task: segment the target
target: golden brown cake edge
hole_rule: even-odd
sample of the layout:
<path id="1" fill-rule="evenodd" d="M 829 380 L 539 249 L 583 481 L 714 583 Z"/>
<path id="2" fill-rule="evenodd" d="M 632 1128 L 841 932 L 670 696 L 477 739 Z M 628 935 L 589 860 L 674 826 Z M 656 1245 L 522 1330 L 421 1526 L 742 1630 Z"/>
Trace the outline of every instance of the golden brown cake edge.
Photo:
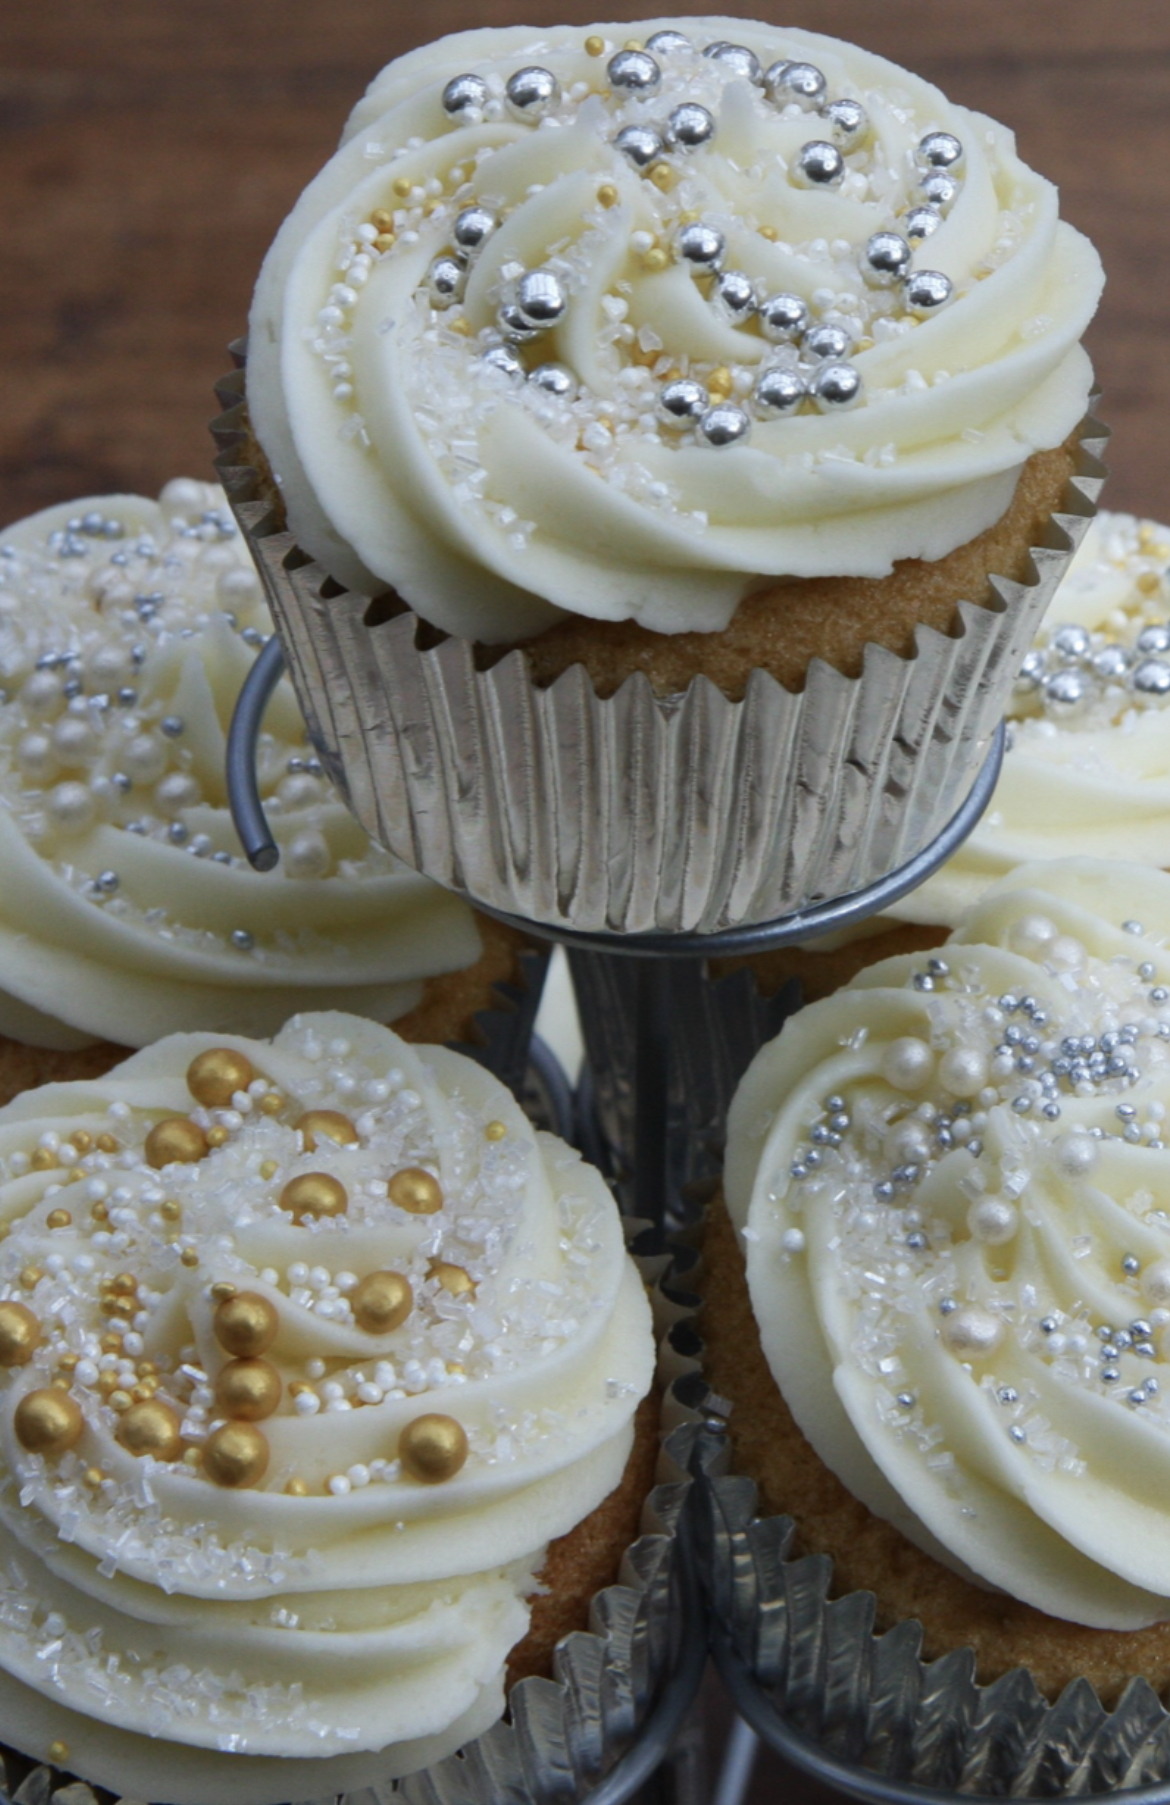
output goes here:
<path id="1" fill-rule="evenodd" d="M 796 1522 L 795 1554 L 826 1553 L 834 1559 L 833 1596 L 864 1588 L 876 1594 L 878 1633 L 909 1617 L 923 1626 L 925 1659 L 933 1659 L 962 1646 L 974 1648 L 979 1682 L 988 1683 L 1019 1666 L 1028 1667 L 1042 1693 L 1053 1701 L 1074 1678 L 1086 1677 L 1107 1707 L 1114 1706 L 1129 1679 L 1141 1674 L 1159 1694 L 1170 1686 L 1170 1620 L 1136 1631 L 1102 1630 L 1060 1620 L 1003 1594 L 980 1588 L 930 1557 L 858 1501 L 820 1459 L 797 1426 L 767 1366 L 751 1305 L 743 1256 L 722 1196 L 710 1205 L 705 1226 L 699 1327 L 704 1344 L 703 1374 L 713 1389 L 733 1405 L 729 1426 L 734 1470 L 757 1482 L 762 1514 L 789 1514 Z"/>

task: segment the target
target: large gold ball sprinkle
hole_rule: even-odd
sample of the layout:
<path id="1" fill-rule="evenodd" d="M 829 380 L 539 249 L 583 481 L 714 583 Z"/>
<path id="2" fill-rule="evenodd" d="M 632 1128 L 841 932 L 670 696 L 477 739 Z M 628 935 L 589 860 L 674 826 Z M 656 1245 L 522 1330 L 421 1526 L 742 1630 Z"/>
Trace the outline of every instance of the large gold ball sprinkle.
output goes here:
<path id="1" fill-rule="evenodd" d="M 406 1276 L 393 1271 L 375 1271 L 364 1277 L 350 1294 L 350 1300 L 357 1326 L 370 1334 L 386 1334 L 398 1328 L 408 1317 L 413 1305 L 412 1289 Z"/>
<path id="2" fill-rule="evenodd" d="M 475 1282 L 467 1271 L 457 1264 L 434 1258 L 428 1264 L 428 1276 L 437 1279 L 444 1290 L 454 1297 L 464 1296 L 475 1292 Z"/>
<path id="3" fill-rule="evenodd" d="M 238 1292 L 219 1302 L 213 1319 L 214 1333 L 221 1346 L 231 1355 L 242 1357 L 254 1357 L 265 1353 L 276 1337 L 279 1326 L 279 1316 L 276 1308 L 270 1300 L 258 1293 Z"/>
<path id="4" fill-rule="evenodd" d="M 53 1169 L 57 1164 L 57 1155 L 48 1148 L 38 1147 L 31 1157 L 30 1166 L 31 1171 L 43 1171 Z"/>
<path id="5" fill-rule="evenodd" d="M 70 1757 L 70 1745 L 62 1739 L 54 1739 L 48 1746 L 48 1759 L 54 1765 L 59 1766 Z"/>
<path id="6" fill-rule="evenodd" d="M 438 1413 L 429 1413 L 416 1418 L 404 1428 L 400 1436 L 397 1451 L 404 1470 L 413 1480 L 429 1484 L 440 1483 L 450 1479 L 462 1468 L 469 1454 L 468 1441 L 462 1425 L 454 1418 Z"/>
<path id="7" fill-rule="evenodd" d="M 301 1222 L 306 1216 L 331 1217 L 344 1214 L 348 1204 L 348 1195 L 344 1186 L 329 1173 L 313 1172 L 294 1177 L 281 1191 L 278 1205 L 291 1213 L 296 1221 Z"/>
<path id="8" fill-rule="evenodd" d="M 340 1145 L 355 1144 L 359 1137 L 351 1120 L 340 1112 L 328 1109 L 314 1109 L 303 1114 L 293 1126 L 302 1134 L 304 1149 L 314 1152 L 320 1139 L 326 1139 Z"/>
<path id="9" fill-rule="evenodd" d="M 198 1103 L 210 1108 L 229 1107 L 235 1092 L 246 1092 L 255 1077 L 253 1065 L 244 1054 L 230 1048 L 215 1048 L 198 1055 L 187 1070 L 187 1086 Z"/>
<path id="10" fill-rule="evenodd" d="M 409 1167 L 400 1170 L 391 1177 L 388 1184 L 388 1195 L 391 1202 L 409 1213 L 422 1215 L 436 1213 L 443 1208 L 443 1194 L 437 1179 L 430 1173 L 419 1167 Z"/>
<path id="11" fill-rule="evenodd" d="M 12 1301 L 0 1303 L 0 1364 L 7 1366 L 23 1365 L 29 1360 L 42 1339 L 42 1326 L 36 1315 L 22 1303 Z"/>
<path id="12" fill-rule="evenodd" d="M 262 1432 L 246 1421 L 232 1421 L 210 1434 L 203 1446 L 202 1462 L 204 1470 L 214 1483 L 229 1488 L 245 1488 L 255 1485 L 264 1476 L 269 1460 L 269 1446 Z"/>
<path id="13" fill-rule="evenodd" d="M 50 1230 L 54 1230 L 70 1226 L 72 1222 L 72 1215 L 68 1210 L 61 1208 L 55 1208 L 48 1213 L 46 1219 L 46 1225 Z"/>
<path id="14" fill-rule="evenodd" d="M 18 1440 L 26 1450 L 43 1455 L 53 1455 L 65 1452 L 79 1440 L 84 1426 L 82 1411 L 74 1399 L 60 1390 L 47 1388 L 33 1391 L 25 1395 L 17 1406 L 14 1416 L 14 1426 Z"/>
<path id="15" fill-rule="evenodd" d="M 282 1394 L 282 1382 L 276 1368 L 260 1357 L 231 1360 L 221 1368 L 215 1383 L 216 1400 L 223 1412 L 233 1419 L 251 1422 L 263 1420 L 276 1410 Z"/>
<path id="16" fill-rule="evenodd" d="M 187 1117 L 175 1116 L 156 1124 L 147 1135 L 144 1146 L 145 1159 L 153 1168 L 160 1169 L 172 1163 L 194 1163 L 205 1157 L 209 1149 L 204 1131 Z"/>
<path id="17" fill-rule="evenodd" d="M 121 1417 L 117 1427 L 117 1439 L 130 1453 L 138 1457 L 152 1456 L 158 1461 L 172 1461 L 180 1456 L 182 1442 L 179 1417 L 173 1409 L 159 1399 L 135 1402 Z"/>

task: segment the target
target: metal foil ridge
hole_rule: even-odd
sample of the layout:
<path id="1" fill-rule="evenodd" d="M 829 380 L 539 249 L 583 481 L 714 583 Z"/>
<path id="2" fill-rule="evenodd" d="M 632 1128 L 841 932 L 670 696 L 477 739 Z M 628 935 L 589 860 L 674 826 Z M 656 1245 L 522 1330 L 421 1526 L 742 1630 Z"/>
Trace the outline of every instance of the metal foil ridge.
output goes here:
<path id="1" fill-rule="evenodd" d="M 711 1616 L 713 1651 L 739 1709 L 791 1760 L 802 1761 L 822 1781 L 874 1802 L 889 1800 L 889 1783 L 930 1793 L 988 1798 L 1087 1798 L 1170 1783 L 1170 1714 L 1145 1679 L 1134 1676 L 1111 1711 L 1085 1678 L 1077 1678 L 1051 1704 L 1028 1669 L 1020 1667 L 989 1684 L 978 1684 L 974 1650 L 964 1646 L 928 1662 L 922 1658 L 922 1625 L 910 1618 L 876 1634 L 876 1598 L 869 1590 L 833 1595 L 833 1561 L 828 1555 L 791 1556 L 795 1525 L 787 1515 L 759 1516 L 755 1481 L 731 1472 L 725 1422 L 731 1408 L 702 1382 L 688 1393 L 705 1426 L 694 1433 L 695 1538 Z M 783 1735 L 768 1732 L 777 1719 Z"/>
<path id="2" fill-rule="evenodd" d="M 530 1045 L 551 955 L 548 950 L 534 947 L 518 954 L 519 982 L 502 981 L 492 986 L 490 1007 L 476 1012 L 472 1019 L 475 1039 L 451 1043 L 452 1049 L 486 1067 L 518 1097 L 522 1094 L 526 1078 Z"/>
<path id="3" fill-rule="evenodd" d="M 991 577 L 995 606 L 958 602 L 955 636 L 919 625 L 909 659 L 871 643 L 857 679 L 814 659 L 803 691 L 795 695 L 763 671 L 752 672 L 743 701 L 733 702 L 701 675 L 680 696 L 656 697 L 640 672 L 602 701 L 579 665 L 538 689 L 519 650 L 480 671 L 470 642 L 431 635 L 406 607 L 382 619 L 366 597 L 344 590 L 298 548 L 253 463 L 240 371 L 220 384 L 217 469 L 264 580 L 313 742 L 367 833 L 424 874 L 486 906 L 554 926 L 610 932 L 707 932 L 767 919 L 864 887 L 905 862 L 939 832 L 965 797 L 1026 649 L 1092 513 L 1103 476 L 1104 429 L 1090 416 L 1081 425 L 1076 472 L 1031 559 L 1026 582 Z"/>

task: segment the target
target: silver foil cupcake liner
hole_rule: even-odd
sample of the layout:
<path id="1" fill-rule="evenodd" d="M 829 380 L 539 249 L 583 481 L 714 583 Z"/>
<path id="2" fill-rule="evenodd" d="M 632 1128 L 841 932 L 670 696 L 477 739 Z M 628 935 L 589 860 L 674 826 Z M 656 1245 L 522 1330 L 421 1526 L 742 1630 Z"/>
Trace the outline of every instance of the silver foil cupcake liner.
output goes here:
<path id="1" fill-rule="evenodd" d="M 880 1805 L 930 1794 L 1006 1797 L 1090 1796 L 1170 1784 L 1170 1715 L 1147 1682 L 1135 1676 L 1112 1711 L 1105 1708 L 1087 1680 L 1077 1680 L 1051 1703 L 1024 1668 L 982 1687 L 976 1682 L 974 1651 L 960 1648 L 933 1661 L 922 1660 L 922 1627 L 908 1619 L 876 1635 L 876 1599 L 867 1591 L 834 1595 L 832 1560 L 823 1555 L 793 1556 L 795 1526 L 788 1516 L 759 1516 L 755 1481 L 733 1473 L 727 1427 L 731 1407 L 702 1379 L 702 1336 L 685 1316 L 674 1337 L 695 1365 L 676 1385 L 692 1413 L 685 1444 L 696 1477 L 694 1531 L 697 1564 L 707 1593 L 712 1644 L 721 1673 L 739 1710 L 775 1748 L 829 1786 Z M 674 1252 L 683 1285 L 701 1259 L 702 1212 L 717 1190 L 727 1105 L 751 1058 L 799 1004 L 794 985 L 765 1000 L 748 967 L 713 982 L 699 961 L 675 961 L 671 973 L 672 1179 L 680 1202 Z M 598 1128 L 616 1171 L 628 1170 L 637 1078 L 629 962 L 617 955 L 571 954 L 586 1043 L 595 1066 Z"/>
<path id="2" fill-rule="evenodd" d="M 505 981 L 492 986 L 492 1006 L 477 1012 L 473 1018 L 474 1039 L 450 1043 L 453 1049 L 486 1067 L 522 1101 L 529 1081 L 529 1067 L 533 1029 L 542 994 L 550 956 L 549 951 L 534 946 L 518 954 L 518 982 Z"/>
<path id="3" fill-rule="evenodd" d="M 369 835 L 430 878 L 493 909 L 556 927 L 606 932 L 709 932 L 784 915 L 818 900 L 854 892 L 904 863 L 941 830 L 966 795 L 1036 627 L 1096 506 L 1104 432 L 1091 417 L 1082 424 L 1076 473 L 1032 556 L 1026 582 L 993 577 L 994 606 L 960 602 L 955 636 L 919 626 L 911 659 L 871 644 L 855 680 L 814 659 L 804 691 L 795 695 L 762 671 L 752 673 L 743 701 L 733 702 L 700 676 L 682 694 L 657 698 L 641 673 L 601 700 L 579 665 L 540 689 L 519 650 L 480 670 L 472 643 L 433 634 L 406 607 L 344 591 L 295 545 L 254 464 L 246 429 L 242 371 L 221 383 L 217 469 L 265 582 L 310 736 Z"/>
<path id="4" fill-rule="evenodd" d="M 667 1162 L 666 1186 L 673 1214 L 665 1226 L 677 1230 L 685 1221 L 689 1189 L 716 1175 L 721 1168 L 726 1112 L 734 1091 L 756 1050 L 775 1036 L 800 999 L 793 983 L 769 998 L 762 997 L 750 967 L 713 980 L 703 959 L 666 960 L 669 1021 L 666 1034 Z M 627 955 L 569 950 L 568 955 L 586 1051 L 586 1070 L 579 1093 L 579 1141 L 586 1153 L 620 1188 L 631 1185 L 635 1168 L 638 1076 L 637 979 Z"/>
<path id="5" fill-rule="evenodd" d="M 1076 1680 L 1052 1703 L 1022 1667 L 989 1685 L 976 1683 L 974 1651 L 962 1647 L 929 1662 L 922 1658 L 922 1626 L 908 1619 L 875 1634 L 876 1600 L 869 1591 L 834 1594 L 832 1560 L 824 1555 L 793 1556 L 795 1525 L 787 1515 L 759 1515 L 756 1483 L 733 1472 L 727 1424 L 733 1408 L 694 1373 L 684 1382 L 687 1402 L 702 1421 L 688 1431 L 696 1480 L 694 1530 L 697 1563 L 707 1593 L 712 1647 L 725 1682 L 739 1710 L 775 1748 L 830 1786 L 878 1805 L 913 1804 L 919 1790 L 984 1797 L 1081 1797 L 1170 1784 L 1170 1715 L 1147 1682 L 1135 1676 L 1113 1709 L 1105 1709 L 1087 1679 Z M 750 969 L 713 983 L 700 978 L 678 991 L 676 1029 L 680 1072 L 693 1071 L 684 1234 L 693 1267 L 700 1262 L 703 1211 L 718 1189 L 718 1158 L 729 1097 L 754 1054 L 798 1003 L 791 987 L 765 1002 Z M 688 1352 L 702 1370 L 703 1345 L 692 1321 L 684 1321 Z M 603 974 L 585 991 L 595 1007 L 607 993 Z M 695 1061 L 710 1048 L 703 1072 Z"/>
<path id="6" fill-rule="evenodd" d="M 784 1754 L 855 1797 L 889 1802 L 892 1782 L 911 1805 L 919 1787 L 945 1794 L 1022 1798 L 1087 1797 L 1170 1784 L 1170 1714 L 1143 1678 L 1131 1678 L 1114 1709 L 1106 1709 L 1087 1679 L 1076 1679 L 1051 1703 L 1026 1668 L 1018 1668 L 989 1684 L 978 1684 L 974 1650 L 961 1647 L 931 1661 L 922 1659 L 922 1627 L 912 1619 L 875 1634 L 876 1599 L 868 1590 L 834 1595 L 832 1559 L 824 1555 L 792 1556 L 795 1526 L 788 1516 L 758 1516 L 755 1482 L 726 1472 L 729 1458 L 719 1422 L 729 1406 L 710 1392 L 692 1399 L 708 1423 L 698 1439 L 697 1550 L 708 1593 L 715 1658 L 741 1712 Z M 768 1732 L 778 1719 L 782 1735 Z"/>
<path id="7" fill-rule="evenodd" d="M 690 1517 L 695 1443 L 702 1421 L 690 1400 L 704 1391 L 695 1358 L 694 1296 L 677 1296 L 671 1288 L 671 1261 L 662 1255 L 640 1256 L 634 1253 L 649 1290 L 660 1340 L 658 1379 L 663 1397 L 658 1480 L 642 1507 L 643 1532 L 623 1553 L 617 1582 L 600 1590 L 591 1601 L 589 1628 L 563 1637 L 553 1655 L 554 1679 L 530 1675 L 510 1688 L 506 1716 L 458 1753 L 412 1775 L 314 1801 L 309 1791 L 297 1797 L 314 1805 L 383 1805 L 395 1798 L 409 1805 L 585 1805 L 601 1783 L 616 1779 L 619 1764 L 641 1758 L 639 1775 L 631 1774 L 629 1791 L 616 1786 L 610 1800 L 624 1799 L 662 1759 L 697 1689 L 706 1659 L 706 1628 L 698 1586 L 685 1551 L 684 1529 Z M 109 1805 L 118 1795 L 0 1746 L 0 1805 Z M 644 1225 L 627 1222 L 631 1238 Z"/>

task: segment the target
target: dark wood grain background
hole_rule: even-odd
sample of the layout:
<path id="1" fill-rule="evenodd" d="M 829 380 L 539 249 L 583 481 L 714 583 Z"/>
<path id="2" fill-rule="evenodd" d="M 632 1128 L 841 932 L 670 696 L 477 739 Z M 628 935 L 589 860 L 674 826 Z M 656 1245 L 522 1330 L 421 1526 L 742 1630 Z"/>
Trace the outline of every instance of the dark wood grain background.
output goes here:
<path id="1" fill-rule="evenodd" d="M 227 366 L 226 343 L 242 329 L 255 272 L 270 237 L 301 188 L 333 148 L 347 110 L 382 63 L 428 36 L 525 16 L 535 24 L 592 18 L 578 0 L 208 0 L 6 0 L 0 6 L 0 523 L 56 501 L 121 489 L 153 493 L 174 474 L 209 475 L 212 380 Z M 1025 158 L 1061 185 L 1065 214 L 1098 243 L 1110 280 L 1090 341 L 1114 436 L 1108 502 L 1170 518 L 1170 360 L 1165 343 L 1170 268 L 1170 4 L 1161 0 L 867 0 L 824 0 L 779 12 L 773 0 L 756 0 L 762 15 L 854 39 L 930 77 L 954 98 L 1013 125 Z M 753 1798 L 811 1801 L 815 1794 L 761 1762 Z"/>
<path id="2" fill-rule="evenodd" d="M 578 0 L 306 0 L 8 0 L 0 8 L 0 521 L 57 500 L 122 488 L 153 492 L 173 473 L 208 474 L 211 382 L 226 363 L 224 345 L 242 326 L 254 274 L 271 235 L 304 183 L 333 148 L 348 107 L 384 61 L 429 35 L 526 16 L 535 23 L 592 17 Z M 1024 157 L 1061 184 L 1065 214 L 1099 244 L 1110 281 L 1090 339 L 1114 435 L 1112 505 L 1170 516 L 1170 361 L 1163 341 L 1170 270 L 1170 7 L 1165 0 L 915 0 L 821 0 L 803 9 L 757 0 L 765 15 L 855 39 L 935 79 L 953 98 L 988 111 L 1016 128 Z"/>

